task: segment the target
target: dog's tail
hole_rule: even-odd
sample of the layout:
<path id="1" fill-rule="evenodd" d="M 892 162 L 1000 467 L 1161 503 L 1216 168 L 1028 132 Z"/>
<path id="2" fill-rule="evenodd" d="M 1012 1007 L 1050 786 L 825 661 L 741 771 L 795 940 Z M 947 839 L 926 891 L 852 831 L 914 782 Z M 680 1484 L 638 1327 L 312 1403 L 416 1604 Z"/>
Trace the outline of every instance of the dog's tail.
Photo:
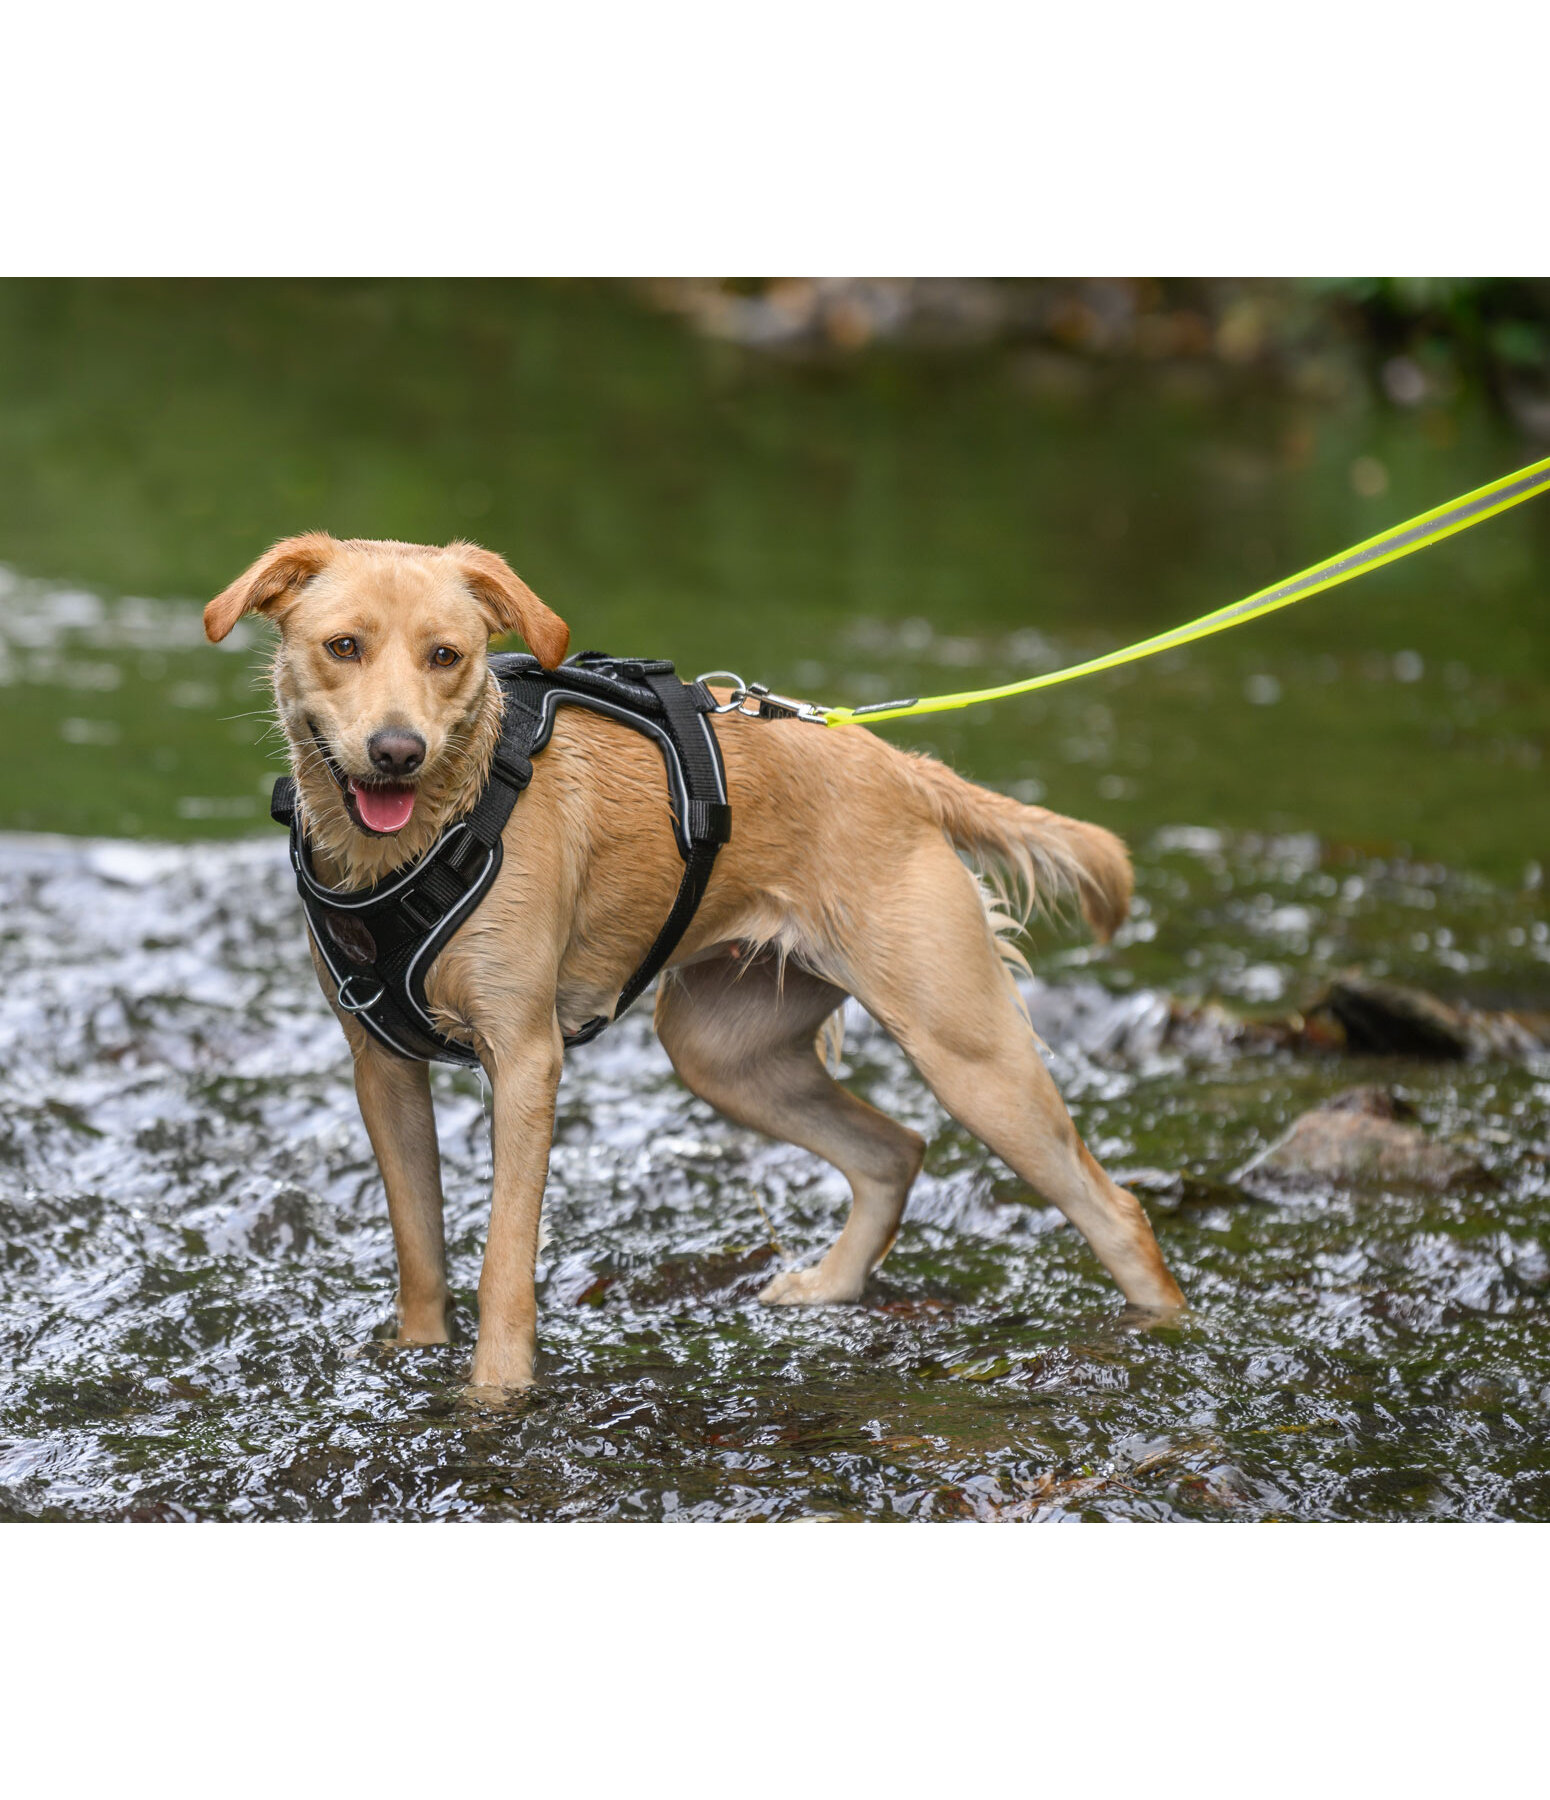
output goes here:
<path id="1" fill-rule="evenodd" d="M 910 755 L 911 775 L 949 840 L 975 862 L 1012 879 L 1024 891 L 1023 924 L 1034 909 L 1056 914 L 1074 898 L 1098 940 L 1107 941 L 1127 916 L 1133 885 L 1131 862 L 1122 840 L 1106 829 L 1015 800 L 966 781 L 932 757 Z"/>

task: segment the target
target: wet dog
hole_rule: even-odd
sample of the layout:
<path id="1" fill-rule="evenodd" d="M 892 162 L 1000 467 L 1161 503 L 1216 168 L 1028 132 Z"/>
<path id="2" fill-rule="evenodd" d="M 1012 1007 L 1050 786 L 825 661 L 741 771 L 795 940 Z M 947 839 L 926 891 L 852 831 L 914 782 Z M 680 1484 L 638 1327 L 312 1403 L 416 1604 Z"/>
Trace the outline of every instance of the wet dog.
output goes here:
<path id="1" fill-rule="evenodd" d="M 1139 1203 L 1106 1175 L 1078 1136 L 1019 1005 L 996 908 L 964 859 L 1004 877 L 1046 908 L 1072 898 L 1101 938 L 1125 918 L 1132 877 L 1124 846 L 1110 832 L 982 789 L 859 728 L 832 731 L 729 714 L 715 720 L 735 823 L 698 911 L 659 985 L 654 1025 L 681 1079 L 727 1117 L 823 1156 L 848 1178 L 854 1199 L 840 1237 L 815 1266 L 779 1275 L 759 1297 L 769 1305 L 852 1303 L 892 1245 L 925 1143 L 832 1079 L 819 1048 L 825 1025 L 852 994 L 901 1046 L 949 1113 L 1075 1223 L 1133 1306 L 1162 1314 L 1183 1304 Z M 436 959 L 425 986 L 440 1028 L 474 1047 L 493 1085 L 494 1187 L 470 1383 L 479 1390 L 518 1390 L 532 1383 L 536 1350 L 535 1264 L 564 1032 L 611 1008 L 671 909 L 681 875 L 656 749 L 637 733 L 583 709 L 565 708 L 503 837 L 504 860 L 493 888 Z M 465 543 L 439 548 L 310 534 L 282 541 L 205 608 L 206 634 L 218 642 L 250 611 L 279 627 L 272 681 L 319 877 L 330 885 L 367 886 L 419 857 L 478 797 L 499 735 L 502 697 L 485 660 L 491 634 L 517 631 L 546 668 L 564 659 L 569 631 L 496 554 Z M 398 1342 L 435 1345 L 449 1335 L 439 1158 L 427 1066 L 394 1057 L 341 1011 L 319 961 L 319 974 L 351 1047 L 359 1106 L 382 1173 L 399 1262 Z"/>

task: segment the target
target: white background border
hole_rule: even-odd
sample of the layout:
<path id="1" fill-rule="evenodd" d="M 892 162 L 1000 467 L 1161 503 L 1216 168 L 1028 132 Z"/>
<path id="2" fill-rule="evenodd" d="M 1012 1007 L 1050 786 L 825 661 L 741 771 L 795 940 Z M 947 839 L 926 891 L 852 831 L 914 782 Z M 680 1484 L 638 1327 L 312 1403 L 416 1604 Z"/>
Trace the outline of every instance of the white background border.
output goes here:
<path id="1" fill-rule="evenodd" d="M 276 0 L 240 7 L 56 2 L 8 9 L 0 34 L 0 169 L 4 169 L 0 272 L 70 274 L 1132 274 L 1537 273 L 1543 268 L 1545 8 L 1478 0 L 1466 7 L 1364 0 L 1185 0 L 1074 5 L 785 0 L 785 4 L 505 4 Z"/>
<path id="2" fill-rule="evenodd" d="M 54 5 L 0 26 L 0 272 L 12 274 L 1410 274 L 1543 272 L 1545 11 L 1498 4 L 1066 5 L 573 5 L 564 9 L 278 3 L 254 7 Z M 807 1530 L 632 1527 L 58 1527 L 1 1536 L 6 1786 L 15 1793 L 408 1794 L 494 1783 L 501 1792 L 975 1793 L 991 1782 L 1172 1794 L 1500 1792 L 1523 1771 L 1540 1787 L 1546 1528 L 1393 1527 Z"/>

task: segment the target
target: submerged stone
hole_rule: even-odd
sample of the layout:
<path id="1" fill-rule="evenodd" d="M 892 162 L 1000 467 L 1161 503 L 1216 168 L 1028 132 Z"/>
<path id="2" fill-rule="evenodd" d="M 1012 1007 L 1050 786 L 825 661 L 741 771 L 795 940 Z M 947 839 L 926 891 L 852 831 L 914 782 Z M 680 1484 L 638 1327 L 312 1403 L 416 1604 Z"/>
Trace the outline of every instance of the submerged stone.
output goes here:
<path id="1" fill-rule="evenodd" d="M 1438 1193 L 1489 1180 L 1487 1173 L 1471 1156 L 1427 1136 L 1407 1103 L 1382 1087 L 1361 1087 L 1349 1091 L 1301 1116 L 1278 1141 L 1240 1170 L 1236 1179 L 1247 1192 L 1268 1199 L 1288 1190 L 1329 1187 L 1360 1191 L 1394 1187 L 1419 1188 Z"/>

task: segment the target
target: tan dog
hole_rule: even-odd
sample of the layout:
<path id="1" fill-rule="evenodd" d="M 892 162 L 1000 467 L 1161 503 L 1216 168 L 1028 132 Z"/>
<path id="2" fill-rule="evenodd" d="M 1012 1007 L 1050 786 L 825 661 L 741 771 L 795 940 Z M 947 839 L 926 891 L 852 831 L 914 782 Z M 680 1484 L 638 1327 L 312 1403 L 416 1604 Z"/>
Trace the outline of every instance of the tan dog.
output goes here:
<path id="1" fill-rule="evenodd" d="M 776 1277 L 759 1297 L 771 1305 L 853 1302 L 892 1244 L 925 1148 L 922 1138 L 855 1098 L 830 1077 L 816 1045 L 824 1024 L 853 994 L 904 1049 L 948 1111 L 1073 1221 L 1134 1306 L 1165 1313 L 1183 1304 L 1138 1202 L 1110 1180 L 1080 1140 L 1023 1017 L 983 890 L 955 850 L 1023 880 L 1045 906 L 1074 895 L 1096 933 L 1106 937 L 1126 915 L 1132 877 L 1123 845 L 1108 832 L 970 785 L 933 760 L 899 751 L 863 729 L 836 730 L 729 715 L 716 718 L 735 823 L 697 914 L 659 986 L 655 1026 L 682 1080 L 730 1118 L 816 1152 L 848 1177 L 854 1201 L 840 1237 L 816 1266 Z M 595 714 L 567 707 L 507 828 L 497 882 L 435 961 L 426 989 L 441 1028 L 475 1047 L 493 1086 L 494 1188 L 471 1380 L 476 1389 L 521 1389 L 533 1380 L 536 1343 L 534 1276 L 563 1033 L 611 1007 L 672 906 L 682 868 L 665 812 L 661 758 L 648 740 Z M 490 634 L 517 629 L 545 667 L 564 658 L 569 631 L 495 554 L 475 547 L 336 540 L 319 532 L 281 542 L 205 609 L 207 636 L 220 641 L 249 610 L 274 620 L 281 634 L 272 677 L 319 877 L 333 885 L 365 886 L 420 855 L 477 798 L 499 733 L 501 694 L 485 662 Z M 363 1117 L 383 1175 L 399 1263 L 399 1343 L 441 1344 L 448 1332 L 439 1155 L 426 1065 L 396 1059 L 341 1011 Z"/>

